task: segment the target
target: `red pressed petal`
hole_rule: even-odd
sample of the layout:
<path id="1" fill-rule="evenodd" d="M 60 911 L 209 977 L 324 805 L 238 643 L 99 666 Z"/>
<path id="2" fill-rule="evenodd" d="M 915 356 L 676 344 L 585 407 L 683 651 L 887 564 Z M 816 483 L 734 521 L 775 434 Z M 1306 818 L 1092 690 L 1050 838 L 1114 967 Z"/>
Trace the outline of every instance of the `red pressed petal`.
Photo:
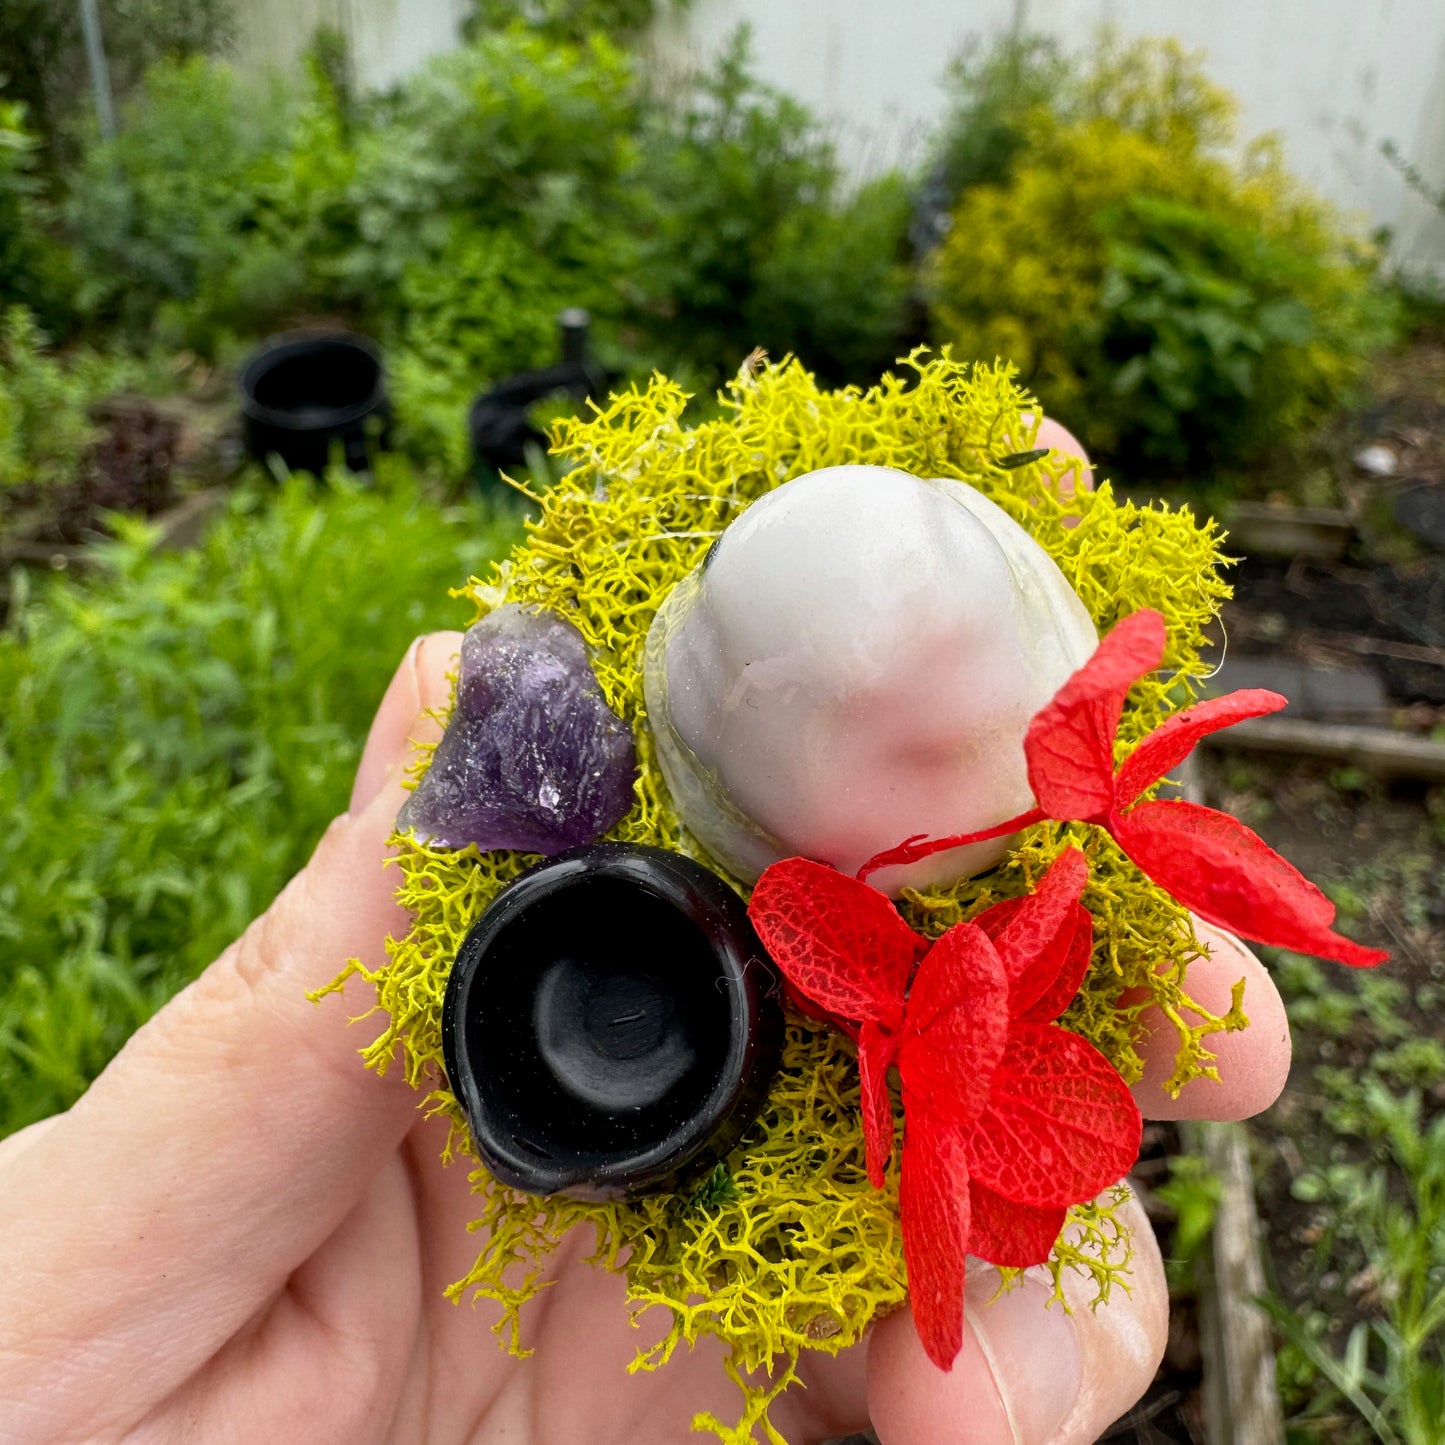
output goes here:
<path id="1" fill-rule="evenodd" d="M 1029 1014 L 1045 995 L 1052 997 L 1064 974 L 1074 974 L 1080 896 L 1088 876 L 1088 864 L 1079 849 L 1067 848 L 1056 859 L 1030 896 L 993 906 L 975 920 L 993 941 L 1011 984 L 1010 1011 L 1014 1017 Z M 1049 1017 L 1055 1017 L 1073 996 L 1082 977 L 1081 972 L 1074 979 L 1064 1002 Z"/>
<path id="2" fill-rule="evenodd" d="M 1008 1033 L 1008 982 L 996 950 L 981 929 L 972 924 L 959 924 L 948 930 L 922 960 L 909 994 L 905 1019 L 899 1042 L 899 1063 L 906 1099 L 961 1128 L 978 1119 L 989 1096 L 989 1083 L 1004 1054 Z"/>
<path id="3" fill-rule="evenodd" d="M 1047 815 L 1060 820 L 1088 820 L 1110 810 L 1114 800 L 1113 745 L 1128 688 L 1161 663 L 1166 639 L 1164 620 L 1158 612 L 1146 608 L 1122 620 L 1102 639 L 1092 657 L 1066 681 L 1053 700 L 1035 715 L 1024 738 L 1029 780 L 1037 801 Z"/>
<path id="4" fill-rule="evenodd" d="M 975 1180 L 971 1180 L 969 1188 L 971 1214 L 969 1252 L 975 1256 L 995 1265 L 1022 1268 L 1046 1262 L 1063 1228 L 1067 1207 L 1039 1208 L 1013 1203 Z"/>
<path id="5" fill-rule="evenodd" d="M 1144 873 L 1205 920 L 1252 940 L 1361 967 L 1373 967 L 1390 956 L 1385 951 L 1368 948 L 1331 931 L 1335 907 L 1320 890 L 1241 822 L 1227 814 L 1186 801 L 1150 801 L 1138 805 L 1110 826 L 1117 842 Z"/>
<path id="6" fill-rule="evenodd" d="M 964 1139 L 969 1175 L 1011 1202 L 1038 1207 L 1055 1208 L 1087 1200 L 1119 1180 L 1137 1157 L 1142 1125 L 1139 1109 L 1119 1074 L 1089 1042 L 1055 1025 L 1016 1023 L 1003 1059 L 994 1076 L 988 1107 Z"/>
<path id="7" fill-rule="evenodd" d="M 1278 693 L 1261 689 L 1245 689 L 1192 706 L 1172 716 L 1141 741 L 1119 768 L 1115 783 L 1118 806 L 1123 807 L 1133 802 L 1148 787 L 1162 778 L 1186 757 L 1203 737 L 1247 719 L 1275 712 L 1287 705 L 1287 699 Z"/>
<path id="8" fill-rule="evenodd" d="M 770 866 L 759 879 L 749 904 L 749 916 L 765 948 L 794 989 L 817 1007 L 849 1019 L 878 1022 L 893 1030 L 901 1021 L 904 995 L 913 966 L 929 945 L 910 929 L 884 894 L 830 867 L 795 857 Z"/>
<path id="9" fill-rule="evenodd" d="M 860 1093 L 869 1180 L 876 1187 L 883 1187 L 887 1164 L 892 1157 L 894 1130 L 892 1104 L 887 1085 L 887 1072 L 897 1054 L 897 1037 L 885 1032 L 871 1021 L 862 1026 L 859 1044 Z"/>
<path id="10" fill-rule="evenodd" d="M 1064 1012 L 1077 994 L 1091 963 L 1093 951 L 1093 915 L 1081 904 L 1074 904 L 1073 927 L 1062 965 L 1054 975 L 1051 982 L 1030 1002 L 1026 1003 L 1028 978 L 1022 979 L 1015 992 L 1014 1018 L 1018 1020 L 1040 1023 L 1050 1023 Z"/>
<path id="11" fill-rule="evenodd" d="M 962 1343 L 966 1257 L 969 1246 L 969 1184 L 960 1134 L 905 1097 L 906 1121 L 900 1187 L 900 1211 L 911 1308 L 917 1333 L 928 1356 L 939 1369 L 949 1371 Z"/>
<path id="12" fill-rule="evenodd" d="M 982 929 L 996 946 L 998 938 L 1030 895 L 1026 895 L 1016 898 L 1003 900 L 992 905 L 976 916 L 972 921 L 974 925 Z"/>

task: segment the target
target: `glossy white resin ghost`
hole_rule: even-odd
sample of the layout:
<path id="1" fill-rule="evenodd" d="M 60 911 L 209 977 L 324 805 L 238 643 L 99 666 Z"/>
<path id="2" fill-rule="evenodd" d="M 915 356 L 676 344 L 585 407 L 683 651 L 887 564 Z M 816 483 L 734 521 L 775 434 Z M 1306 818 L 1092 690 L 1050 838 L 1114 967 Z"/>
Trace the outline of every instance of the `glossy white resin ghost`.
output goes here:
<path id="1" fill-rule="evenodd" d="M 986 828 L 1032 807 L 1022 743 L 1028 721 L 1093 650 L 1098 638 L 1086 610 L 1047 553 L 1007 514 L 967 484 L 856 464 L 825 469 L 792 480 L 755 502 L 729 527 L 702 567 L 683 580 L 665 600 L 649 635 L 644 691 L 665 779 L 686 826 L 728 872 L 749 883 L 772 861 L 799 854 L 853 872 L 867 859 L 915 834 L 937 836 Z M 955 880 L 993 865 L 1010 845 L 1005 838 L 944 853 L 870 879 L 885 891 Z"/>

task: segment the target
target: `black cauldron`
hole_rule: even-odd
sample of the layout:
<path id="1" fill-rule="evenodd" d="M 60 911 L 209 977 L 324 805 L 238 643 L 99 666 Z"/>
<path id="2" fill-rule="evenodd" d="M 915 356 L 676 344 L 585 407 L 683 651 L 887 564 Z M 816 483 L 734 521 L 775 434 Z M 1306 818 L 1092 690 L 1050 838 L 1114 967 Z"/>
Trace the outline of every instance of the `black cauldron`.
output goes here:
<path id="1" fill-rule="evenodd" d="M 248 451 L 261 463 L 274 453 L 292 470 L 322 474 L 336 444 L 347 467 L 356 472 L 368 469 L 370 447 L 383 444 L 390 413 L 381 356 L 375 345 L 363 336 L 341 332 L 293 332 L 271 338 L 246 360 L 239 377 L 244 440 Z"/>
<path id="2" fill-rule="evenodd" d="M 502 1182 L 529 1192 L 603 1199 L 676 1187 L 729 1152 L 756 1116 L 777 1066 L 784 1032 L 778 981 L 737 894 L 700 864 L 661 849 L 598 843 L 562 854 L 526 873 L 500 895 L 464 940 L 450 977 L 443 1010 L 443 1046 L 450 1083 L 466 1112 L 483 1164 Z"/>

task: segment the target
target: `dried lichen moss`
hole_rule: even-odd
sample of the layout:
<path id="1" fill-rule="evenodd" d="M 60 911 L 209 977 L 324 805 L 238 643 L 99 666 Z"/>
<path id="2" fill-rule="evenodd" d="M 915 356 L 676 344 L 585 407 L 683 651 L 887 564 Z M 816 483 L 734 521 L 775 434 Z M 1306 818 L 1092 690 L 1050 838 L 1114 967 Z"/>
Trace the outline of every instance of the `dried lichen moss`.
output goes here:
<path id="1" fill-rule="evenodd" d="M 967 480 L 1011 513 L 1052 554 L 1102 630 L 1143 605 L 1158 608 L 1169 623 L 1168 681 L 1150 677 L 1132 692 L 1120 738 L 1125 748 L 1194 696 L 1203 630 L 1224 596 L 1214 527 L 1185 513 L 1118 503 L 1108 487 L 1064 501 L 1057 492 L 1065 461 L 1052 455 L 1013 469 L 997 463 L 1032 448 L 1040 411 L 1003 365 L 969 367 L 920 353 L 872 390 L 825 391 L 794 361 L 743 372 L 725 402 L 731 414 L 691 429 L 681 423 L 687 396 L 666 378 L 616 398 L 592 420 L 562 423 L 553 450 L 572 464 L 511 558 L 463 590 L 480 616 L 505 601 L 549 609 L 575 623 L 588 642 L 608 703 L 633 726 L 641 765 L 634 809 L 607 837 L 702 853 L 677 820 L 653 760 L 642 694 L 642 653 L 649 622 L 664 596 L 750 501 L 793 475 L 854 461 Z M 485 1250 L 452 1295 L 478 1294 L 501 1302 L 503 1340 L 521 1352 L 518 1310 L 540 1288 L 541 1261 L 574 1224 L 595 1226 L 599 1264 L 625 1270 L 633 1309 L 662 1305 L 673 1313 L 672 1331 L 633 1368 L 656 1369 L 679 1343 L 715 1333 L 731 1346 L 729 1369 L 747 1399 L 743 1419 L 732 1425 L 704 1416 L 696 1424 L 740 1445 L 760 1426 L 779 1445 L 766 1407 L 789 1382 L 802 1349 L 840 1350 L 906 1294 L 895 1192 L 868 1186 L 857 1106 L 856 1065 L 847 1041 L 794 1024 L 766 1111 L 708 1189 L 689 1199 L 660 1195 L 612 1205 L 521 1196 L 474 1172 Z M 1182 909 L 1146 880 L 1098 829 L 1047 824 L 1029 830 L 1015 855 L 995 872 L 945 891 L 907 896 L 908 919 L 931 936 L 999 898 L 1024 893 L 1068 840 L 1083 846 L 1092 864 L 1086 902 L 1096 917 L 1094 966 L 1064 1022 L 1097 1045 L 1131 1081 L 1142 1069 L 1132 1041 L 1139 1008 L 1156 1001 L 1180 1032 L 1174 1087 L 1211 1070 L 1207 1035 L 1244 1024 L 1238 1008 L 1216 1017 L 1187 998 L 1183 972 L 1198 950 Z M 454 1125 L 448 1150 L 469 1150 L 462 1117 L 441 1079 L 440 1014 L 447 973 L 460 942 L 487 903 L 532 860 L 519 854 L 437 850 L 399 835 L 400 902 L 413 914 L 413 930 L 388 944 L 390 963 L 373 974 L 353 962 L 333 986 L 361 973 L 391 1022 L 366 1056 L 381 1071 L 399 1054 L 407 1076 Z M 1102 1297 L 1127 1268 L 1130 1253 L 1106 1203 L 1076 1209 L 1051 1268 L 1090 1272 Z M 771 1365 L 771 1384 L 747 1375 Z"/>

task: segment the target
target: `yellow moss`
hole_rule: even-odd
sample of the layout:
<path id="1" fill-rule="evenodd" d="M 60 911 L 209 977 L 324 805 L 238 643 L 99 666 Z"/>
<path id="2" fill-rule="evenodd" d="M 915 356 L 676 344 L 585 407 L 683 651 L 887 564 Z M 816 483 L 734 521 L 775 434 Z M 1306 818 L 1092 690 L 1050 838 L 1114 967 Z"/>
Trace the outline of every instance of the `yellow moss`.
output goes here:
<path id="1" fill-rule="evenodd" d="M 730 390 L 723 418 L 688 429 L 681 420 L 688 397 L 665 377 L 617 397 L 593 419 L 561 422 L 553 451 L 572 465 L 511 557 L 460 591 L 480 617 L 505 601 L 549 609 L 573 622 L 587 639 L 607 701 L 633 728 L 640 764 L 634 809 L 607 837 L 703 854 L 676 817 L 653 759 L 642 693 L 642 652 L 648 625 L 661 600 L 750 501 L 789 478 L 822 467 L 857 461 L 968 481 L 1006 509 L 1053 555 L 1102 630 L 1143 605 L 1160 609 L 1169 624 L 1168 680 L 1149 678 L 1130 694 L 1120 746 L 1131 743 L 1193 697 L 1203 629 L 1224 596 L 1214 525 L 1184 513 L 1117 502 L 1107 486 L 1064 502 L 1055 490 L 1067 461 L 1054 455 L 1009 471 L 997 459 L 1032 448 L 1040 410 L 1003 364 L 963 366 L 920 351 L 872 390 L 823 391 L 795 361 L 744 371 Z M 731 1426 L 709 1415 L 694 1422 L 728 1442 L 783 1441 L 767 1420 L 768 1403 L 790 1383 L 802 1350 L 840 1351 L 906 1295 L 895 1181 L 879 1192 L 865 1178 L 855 1058 L 846 1039 L 790 1022 L 782 1067 L 762 1115 L 713 1180 L 691 1197 L 657 1195 L 607 1204 L 523 1196 L 474 1171 L 483 1252 L 451 1296 L 486 1296 L 503 1306 L 498 1333 L 513 1352 L 525 1353 L 519 1310 L 542 1286 L 543 1260 L 573 1226 L 596 1229 L 595 1263 L 625 1272 L 632 1309 L 667 1308 L 673 1327 L 633 1368 L 657 1369 L 680 1343 L 715 1334 L 729 1345 L 729 1371 L 746 1398 L 743 1418 Z M 1207 1037 L 1245 1022 L 1237 1007 L 1219 1017 L 1197 1006 L 1184 991 L 1185 967 L 1199 951 L 1185 915 L 1095 829 L 1048 824 L 1029 830 L 1017 852 L 993 873 L 945 891 L 908 894 L 903 911 L 930 936 L 1001 898 L 1025 893 L 1066 841 L 1084 847 L 1092 866 L 1086 902 L 1096 917 L 1094 965 L 1063 1022 L 1096 1044 L 1131 1081 L 1142 1069 L 1133 1041 L 1139 1008 L 1160 1004 L 1180 1034 L 1173 1086 L 1212 1072 Z M 358 974 L 371 984 L 390 1024 L 365 1057 L 380 1072 L 399 1056 L 407 1077 L 453 1125 L 447 1152 L 471 1153 L 463 1119 L 441 1073 L 440 1011 L 449 968 L 462 939 L 493 897 L 533 859 L 519 854 L 436 849 L 398 835 L 399 900 L 415 921 L 405 938 L 388 941 L 389 964 L 373 972 L 353 962 L 331 988 Z M 1074 1209 L 1051 1268 L 1088 1270 L 1102 1299 L 1128 1269 L 1129 1249 L 1107 1202 Z"/>

